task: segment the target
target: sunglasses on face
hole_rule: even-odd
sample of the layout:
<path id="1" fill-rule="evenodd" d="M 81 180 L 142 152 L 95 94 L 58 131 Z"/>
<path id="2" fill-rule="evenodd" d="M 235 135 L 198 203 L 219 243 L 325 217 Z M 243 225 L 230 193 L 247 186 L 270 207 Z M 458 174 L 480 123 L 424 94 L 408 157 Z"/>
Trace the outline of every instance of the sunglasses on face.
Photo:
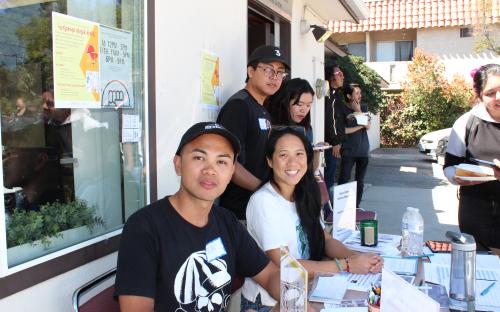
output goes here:
<path id="1" fill-rule="evenodd" d="M 278 134 L 280 132 L 287 131 L 291 131 L 301 135 L 305 136 L 306 134 L 305 128 L 301 126 L 294 126 L 278 125 L 274 125 L 276 126 L 272 126 L 269 132 L 269 137 L 274 134 Z"/>

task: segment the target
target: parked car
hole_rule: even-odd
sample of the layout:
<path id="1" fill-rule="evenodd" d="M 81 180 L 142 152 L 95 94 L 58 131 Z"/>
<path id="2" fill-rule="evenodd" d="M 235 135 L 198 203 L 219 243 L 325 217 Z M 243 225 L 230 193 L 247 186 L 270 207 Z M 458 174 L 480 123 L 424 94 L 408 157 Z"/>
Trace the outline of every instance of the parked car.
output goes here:
<path id="1" fill-rule="evenodd" d="M 449 136 L 451 132 L 451 128 L 447 128 L 428 133 L 423 136 L 419 141 L 418 147 L 420 152 L 425 153 L 430 156 L 434 160 L 438 160 L 438 155 L 437 157 L 436 150 L 438 149 L 439 141 L 442 146 L 445 142 L 447 143 Z M 446 144 L 444 146 L 444 153 L 441 145 L 440 152 L 444 158 L 444 154 L 446 151 Z"/>
<path id="2" fill-rule="evenodd" d="M 444 161 L 447 148 L 448 138 L 449 137 L 445 137 L 438 141 L 438 142 L 435 154 L 437 163 L 441 165 L 444 165 Z"/>

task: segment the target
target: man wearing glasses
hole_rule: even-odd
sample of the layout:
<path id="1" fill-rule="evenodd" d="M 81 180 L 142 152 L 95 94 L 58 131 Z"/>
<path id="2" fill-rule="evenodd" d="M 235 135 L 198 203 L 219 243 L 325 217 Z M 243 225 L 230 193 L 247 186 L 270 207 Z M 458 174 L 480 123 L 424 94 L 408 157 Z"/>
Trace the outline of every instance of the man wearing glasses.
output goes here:
<path id="1" fill-rule="evenodd" d="M 345 138 L 345 126 L 344 119 L 342 115 L 343 109 L 345 105 L 344 98 L 341 90 L 344 83 L 344 77 L 343 73 L 338 65 L 333 66 L 325 69 L 325 78 L 329 81 L 330 89 L 330 94 L 325 100 L 324 140 L 333 146 L 331 153 L 325 151 L 325 159 L 326 165 L 324 173 L 325 182 L 329 192 L 330 199 L 333 199 L 333 186 L 335 181 L 336 171 L 337 159 L 341 157 L 340 151 L 341 145 Z"/>
<path id="2" fill-rule="evenodd" d="M 236 163 L 236 168 L 231 181 L 220 199 L 220 205 L 233 211 L 240 220 L 244 220 L 246 216 L 246 206 L 251 195 L 268 177 L 269 171 L 265 158 L 265 148 L 270 127 L 270 115 L 263 106 L 264 102 L 268 96 L 273 95 L 280 87 L 287 75 L 286 71 L 290 68 L 288 60 L 284 55 L 282 50 L 277 47 L 267 45 L 256 48 L 249 56 L 247 66 L 247 76 L 245 88 L 234 94 L 223 107 L 218 116 L 217 121 L 237 136 L 241 143 L 241 151 Z"/>

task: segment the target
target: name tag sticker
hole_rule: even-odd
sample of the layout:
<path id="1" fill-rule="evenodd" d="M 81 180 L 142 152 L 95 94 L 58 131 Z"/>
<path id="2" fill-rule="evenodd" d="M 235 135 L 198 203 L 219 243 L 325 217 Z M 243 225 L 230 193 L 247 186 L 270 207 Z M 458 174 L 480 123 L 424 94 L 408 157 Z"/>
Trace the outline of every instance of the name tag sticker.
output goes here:
<path id="1" fill-rule="evenodd" d="M 207 243 L 205 252 L 206 252 L 207 261 L 210 262 L 219 258 L 227 254 L 226 250 L 220 237 L 217 237 L 217 238 Z"/>
<path id="2" fill-rule="evenodd" d="M 258 121 L 259 119 L 259 125 L 261 130 L 268 130 L 269 128 L 269 121 L 267 119 L 263 118 L 259 118 Z"/>

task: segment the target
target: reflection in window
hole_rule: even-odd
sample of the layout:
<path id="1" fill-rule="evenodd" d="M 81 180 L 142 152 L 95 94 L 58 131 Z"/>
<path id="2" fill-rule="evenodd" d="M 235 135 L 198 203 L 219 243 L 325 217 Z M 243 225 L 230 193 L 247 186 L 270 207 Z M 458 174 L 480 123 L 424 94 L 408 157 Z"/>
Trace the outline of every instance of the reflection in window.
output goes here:
<path id="1" fill-rule="evenodd" d="M 9 267 L 13 266 L 120 228 L 128 216 L 145 204 L 144 149 L 144 134 L 143 19 L 143 0 L 104 0 L 88 1 L 68 0 L 64 1 L 31 1 L 32 5 L 25 5 L 26 1 L 19 1 L 19 5 L 8 9 L 0 9 L 0 42 L 0 95 L 4 198 L 8 247 L 7 254 Z M 54 93 L 52 39 L 52 11 L 61 13 L 132 32 L 132 62 L 133 108 L 101 108 L 97 109 L 81 108 L 59 108 Z M 139 135 L 137 140 L 122 141 L 123 115 L 134 116 Z"/>
<path id="2" fill-rule="evenodd" d="M 364 42 L 360 42 L 362 43 L 350 43 L 347 45 L 347 49 L 348 51 L 351 55 L 361 57 L 365 62 L 366 58 L 366 43 Z"/>

